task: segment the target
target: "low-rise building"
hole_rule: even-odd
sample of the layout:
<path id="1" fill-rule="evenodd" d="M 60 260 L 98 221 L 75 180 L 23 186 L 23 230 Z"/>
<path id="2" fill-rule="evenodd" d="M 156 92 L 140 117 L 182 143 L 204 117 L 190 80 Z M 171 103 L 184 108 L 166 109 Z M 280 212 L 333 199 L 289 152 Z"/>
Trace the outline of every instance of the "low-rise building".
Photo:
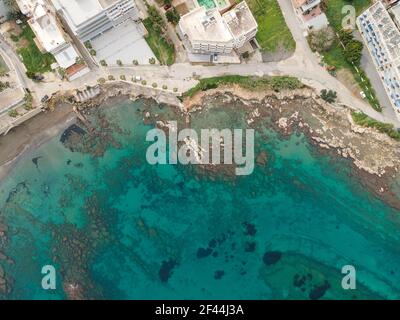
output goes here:
<path id="1" fill-rule="evenodd" d="M 392 19 L 389 13 L 382 2 L 378 1 L 365 11 L 358 17 L 356 22 L 366 45 L 371 55 L 378 73 L 381 79 L 390 101 L 396 112 L 397 117 L 400 119 L 400 31 Z"/>
<path id="2" fill-rule="evenodd" d="M 293 4 L 299 17 L 307 27 L 308 29 L 313 30 L 319 30 L 328 26 L 329 23 L 326 16 L 323 12 L 320 5 L 322 0 L 293 0 Z"/>
<path id="3" fill-rule="evenodd" d="M 51 0 L 58 11 L 74 34 L 83 42 L 90 40 L 100 35 L 106 31 L 126 21 L 127 19 L 131 19 L 135 20 L 139 18 L 137 8 L 133 0 Z"/>
<path id="4" fill-rule="evenodd" d="M 226 25 L 219 11 L 215 8 L 207 10 L 205 7 L 199 7 L 181 17 L 179 24 L 179 27 L 185 43 L 186 49 L 193 53 L 210 53 L 227 54 L 231 53 L 234 47 L 233 37 Z"/>
<path id="5" fill-rule="evenodd" d="M 258 30 L 258 26 L 256 21 L 253 15 L 246 2 L 243 1 L 222 15 L 224 21 L 233 37 L 234 43 L 234 47 L 238 49 L 244 47 L 246 43 L 251 42 L 255 37 Z"/>
<path id="6" fill-rule="evenodd" d="M 41 51 L 51 53 L 55 58 L 59 67 L 66 69 L 75 64 L 79 55 L 71 43 L 67 39 L 66 35 L 59 25 L 56 17 L 52 9 L 45 0 L 17 0 L 17 1 L 22 13 L 28 17 L 28 23 L 36 36 L 36 43 Z"/>
<path id="7" fill-rule="evenodd" d="M 257 32 L 257 23 L 252 14 L 245 0 L 223 14 L 215 7 L 208 9 L 204 6 L 200 6 L 193 10 L 182 16 L 179 23 L 178 30 L 184 43 L 185 47 L 189 52 L 189 54 L 201 55 L 210 57 L 209 62 L 218 61 L 215 55 L 232 55 L 232 61 L 239 62 L 236 52 L 241 53 L 241 49 L 252 42 L 251 48 L 258 47 L 254 38 Z M 226 62 L 225 58 L 218 62 Z"/>

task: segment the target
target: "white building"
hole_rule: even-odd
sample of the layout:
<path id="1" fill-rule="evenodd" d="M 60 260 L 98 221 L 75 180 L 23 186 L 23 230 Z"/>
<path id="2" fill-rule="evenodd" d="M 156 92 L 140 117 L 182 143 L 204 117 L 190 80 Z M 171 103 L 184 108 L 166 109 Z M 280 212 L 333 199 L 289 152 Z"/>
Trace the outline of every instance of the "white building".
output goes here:
<path id="1" fill-rule="evenodd" d="M 244 1 L 236 5 L 234 8 L 233 8 L 222 15 L 224 21 L 233 37 L 234 43 L 234 47 L 238 49 L 244 46 L 248 42 L 255 38 L 256 34 L 258 30 L 258 26 L 256 21 L 253 15 L 246 2 Z"/>
<path id="2" fill-rule="evenodd" d="M 392 19 L 382 2 L 378 1 L 360 15 L 357 19 L 357 25 L 360 31 L 374 63 L 392 105 L 396 112 L 397 117 L 400 119 L 400 31 Z"/>
<path id="3" fill-rule="evenodd" d="M 246 2 L 243 1 L 227 12 L 221 15 L 217 8 L 206 9 L 205 7 L 201 6 L 189 12 L 181 17 L 178 30 L 184 42 L 186 48 L 191 54 L 226 55 L 231 54 L 235 49 L 239 49 L 254 39 L 257 32 L 257 24 Z"/>
<path id="4" fill-rule="evenodd" d="M 137 20 L 138 18 L 138 11 L 134 2 L 134 0 L 51 0 L 53 3 L 55 8 L 64 19 L 73 33 L 83 42 L 90 40 L 98 36 L 104 32 L 122 23 L 128 19 Z"/>
<path id="5" fill-rule="evenodd" d="M 46 0 L 17 0 L 17 4 L 20 6 L 21 12 L 29 18 L 28 22 L 32 30 L 36 36 L 36 42 L 39 48 L 43 52 L 48 52 L 52 54 L 60 67 L 66 69 L 76 63 L 76 60 L 79 56 L 72 44 L 68 42 L 64 33 L 60 27 L 54 14 L 51 9 L 45 1 Z"/>
<path id="6" fill-rule="evenodd" d="M 231 53 L 234 48 L 234 39 L 218 10 L 215 8 L 208 10 L 203 7 L 199 7 L 182 16 L 179 23 L 179 27 L 185 41 L 186 46 L 189 51 L 193 53 L 214 53 L 227 54 Z"/>

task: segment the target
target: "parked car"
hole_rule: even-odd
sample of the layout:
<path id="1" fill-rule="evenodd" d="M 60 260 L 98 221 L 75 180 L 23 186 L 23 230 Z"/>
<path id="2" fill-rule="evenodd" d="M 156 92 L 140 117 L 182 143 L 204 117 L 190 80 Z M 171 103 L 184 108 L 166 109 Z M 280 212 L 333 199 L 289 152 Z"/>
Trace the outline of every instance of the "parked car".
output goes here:
<path id="1" fill-rule="evenodd" d="M 167 5 L 163 5 L 165 6 L 163 7 L 165 11 L 169 10 L 171 8 L 171 4 L 165 4 Z"/>
<path id="2" fill-rule="evenodd" d="M 47 95 L 46 95 L 42 97 L 41 102 L 43 103 L 49 100 L 49 96 Z"/>
<path id="3" fill-rule="evenodd" d="M 34 75 L 32 79 L 36 81 L 42 81 L 44 78 L 44 76 L 42 75 Z"/>

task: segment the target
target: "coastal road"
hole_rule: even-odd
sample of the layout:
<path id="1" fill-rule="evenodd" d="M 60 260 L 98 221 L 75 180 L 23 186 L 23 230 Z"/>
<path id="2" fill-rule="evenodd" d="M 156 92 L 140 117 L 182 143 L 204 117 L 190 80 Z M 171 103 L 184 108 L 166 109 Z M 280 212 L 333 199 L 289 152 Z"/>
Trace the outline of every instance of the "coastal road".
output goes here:
<path id="1" fill-rule="evenodd" d="M 0 48 L 6 56 L 10 59 L 15 71 L 22 86 L 25 88 L 29 87 L 30 83 L 29 79 L 27 78 L 25 72 L 27 71 L 17 55 L 14 51 L 8 44 L 2 36 L 0 33 Z"/>
<path id="2" fill-rule="evenodd" d="M 96 68 L 86 75 L 71 82 L 59 81 L 48 83 L 28 83 L 30 88 L 36 92 L 38 97 L 51 94 L 60 90 L 71 90 L 89 85 L 95 85 L 100 77 L 106 78 L 111 73 L 117 80 L 121 74 L 128 78 L 139 75 L 149 83 L 155 82 L 160 85 L 167 82 L 169 87 L 177 87 L 181 92 L 187 90 L 197 82 L 196 77 L 211 77 L 236 74 L 261 76 L 266 75 L 288 75 L 296 77 L 319 92 L 322 89 L 330 89 L 337 92 L 339 102 L 347 106 L 361 111 L 378 121 L 390 123 L 400 128 L 400 121 L 390 112 L 377 112 L 365 101 L 354 95 L 348 88 L 319 65 L 318 57 L 311 51 L 303 34 L 304 30 L 295 13 L 290 0 L 278 0 L 287 24 L 296 42 L 296 48 L 294 53 L 290 58 L 278 62 L 260 63 L 250 63 L 210 66 L 192 65 L 188 63 L 177 63 L 171 66 L 148 65 Z"/>

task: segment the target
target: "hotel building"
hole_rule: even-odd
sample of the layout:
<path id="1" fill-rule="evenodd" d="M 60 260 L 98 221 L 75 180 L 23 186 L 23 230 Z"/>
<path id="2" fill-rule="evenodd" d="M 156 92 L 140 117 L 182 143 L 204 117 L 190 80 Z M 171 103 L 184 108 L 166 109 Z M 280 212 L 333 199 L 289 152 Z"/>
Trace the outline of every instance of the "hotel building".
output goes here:
<path id="1" fill-rule="evenodd" d="M 205 6 L 200 6 L 182 16 L 179 23 L 178 30 L 186 48 L 190 53 L 195 54 L 214 55 L 219 54 L 223 55 L 232 54 L 234 50 L 239 50 L 253 40 L 257 32 L 257 23 L 252 14 L 246 2 L 244 1 L 222 14 L 216 6 L 209 9 Z"/>
<path id="2" fill-rule="evenodd" d="M 136 20 L 138 19 L 138 11 L 134 2 L 134 0 L 50 0 L 53 2 L 54 6 L 77 38 L 83 42 L 90 40 L 96 37 L 129 19 Z"/>
<path id="3" fill-rule="evenodd" d="M 358 17 L 356 22 L 374 63 L 390 101 L 396 112 L 396 116 L 400 119 L 400 32 L 389 13 L 382 2 L 378 1 L 365 11 Z M 393 7 L 394 13 L 399 10 Z"/>

